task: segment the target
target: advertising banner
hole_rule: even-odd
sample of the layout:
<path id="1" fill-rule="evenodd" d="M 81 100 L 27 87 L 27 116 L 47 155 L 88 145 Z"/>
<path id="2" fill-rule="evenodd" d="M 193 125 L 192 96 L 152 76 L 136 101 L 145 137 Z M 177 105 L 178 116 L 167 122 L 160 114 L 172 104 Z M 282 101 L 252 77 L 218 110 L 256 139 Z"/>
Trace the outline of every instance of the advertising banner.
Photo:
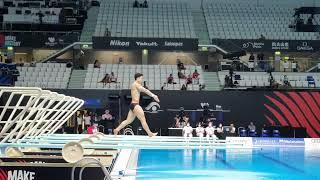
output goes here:
<path id="1" fill-rule="evenodd" d="M 306 138 L 304 139 L 305 143 L 305 147 L 308 148 L 320 148 L 320 138 Z"/>
<path id="2" fill-rule="evenodd" d="M 93 44 L 93 48 L 98 49 L 146 49 L 167 50 L 179 50 L 190 51 L 197 50 L 198 48 L 198 39 L 194 39 L 172 38 L 140 38 L 118 37 L 93 37 L 92 40 Z"/>
<path id="3" fill-rule="evenodd" d="M 218 39 L 213 39 L 212 41 L 214 45 L 215 44 L 228 51 L 237 51 L 244 50 L 248 52 L 267 51 L 277 51 L 298 52 L 311 52 L 318 51 L 320 48 L 320 41 L 318 40 L 269 40 L 251 39 L 253 40 L 247 39 L 234 39 L 230 40 Z"/>
<path id="4" fill-rule="evenodd" d="M 56 179 L 63 180 L 70 180 L 71 178 L 72 167 L 68 167 L 64 166 L 60 167 L 58 165 L 54 166 L 49 166 L 42 163 L 39 163 L 39 165 L 30 165 L 29 167 L 27 163 L 19 163 L 19 165 L 15 166 L 0 166 L 0 170 L 1 180 L 58 180 Z M 104 175 L 100 167 L 89 167 L 91 168 L 86 168 L 83 173 L 82 179 L 86 180 L 97 179 L 104 179 Z M 75 179 L 79 179 L 79 175 L 80 167 L 76 168 L 75 175 Z"/>
<path id="5" fill-rule="evenodd" d="M 296 146 L 303 147 L 305 145 L 304 140 L 304 138 L 269 138 L 255 137 L 257 138 L 252 138 L 252 142 L 254 146 L 258 145 L 259 146 Z"/>
<path id="6" fill-rule="evenodd" d="M 79 40 L 79 33 L 51 33 L 41 32 L 37 33 L 33 32 L 2 32 L 4 33 L 0 33 L 0 47 L 4 48 L 9 46 L 16 47 L 23 47 L 42 48 L 61 48 L 73 43 Z"/>

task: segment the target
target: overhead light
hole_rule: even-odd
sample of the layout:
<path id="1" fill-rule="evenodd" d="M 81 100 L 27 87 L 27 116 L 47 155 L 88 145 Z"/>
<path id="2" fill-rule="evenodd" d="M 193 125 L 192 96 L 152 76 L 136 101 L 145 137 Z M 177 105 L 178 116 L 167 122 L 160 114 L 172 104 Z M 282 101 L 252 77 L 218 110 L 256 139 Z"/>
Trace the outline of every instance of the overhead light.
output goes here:
<path id="1" fill-rule="evenodd" d="M 147 55 L 148 54 L 148 50 L 147 49 L 143 49 L 143 55 Z"/>
<path id="2" fill-rule="evenodd" d="M 27 53 L 20 52 L 16 52 L 13 54 L 22 55 L 27 55 Z"/>
<path id="3" fill-rule="evenodd" d="M 276 51 L 275 54 L 276 55 L 281 55 L 281 52 L 280 51 Z"/>

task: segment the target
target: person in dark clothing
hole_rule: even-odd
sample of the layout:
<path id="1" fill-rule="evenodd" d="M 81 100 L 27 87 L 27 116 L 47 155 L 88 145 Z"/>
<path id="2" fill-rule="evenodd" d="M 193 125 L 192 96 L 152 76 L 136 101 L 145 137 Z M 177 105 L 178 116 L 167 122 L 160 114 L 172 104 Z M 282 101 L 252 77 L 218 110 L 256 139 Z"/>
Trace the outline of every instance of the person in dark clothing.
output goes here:
<path id="1" fill-rule="evenodd" d="M 181 88 L 181 90 L 187 90 L 187 87 L 184 83 Z"/>
<path id="2" fill-rule="evenodd" d="M 138 8 L 139 6 L 139 2 L 136 0 L 135 0 L 133 6 L 134 8 Z"/>
<path id="3" fill-rule="evenodd" d="M 251 53 L 249 58 L 249 62 L 253 62 L 255 59 L 255 55 L 254 57 L 253 53 Z"/>
<path id="4" fill-rule="evenodd" d="M 147 0 L 145 0 L 143 4 L 143 8 L 148 8 L 148 4 Z"/>
<path id="5" fill-rule="evenodd" d="M 229 82 L 230 80 L 230 79 L 228 75 L 225 75 L 225 79 L 224 77 L 225 83 L 225 87 L 229 87 L 229 83 L 231 82 Z"/>

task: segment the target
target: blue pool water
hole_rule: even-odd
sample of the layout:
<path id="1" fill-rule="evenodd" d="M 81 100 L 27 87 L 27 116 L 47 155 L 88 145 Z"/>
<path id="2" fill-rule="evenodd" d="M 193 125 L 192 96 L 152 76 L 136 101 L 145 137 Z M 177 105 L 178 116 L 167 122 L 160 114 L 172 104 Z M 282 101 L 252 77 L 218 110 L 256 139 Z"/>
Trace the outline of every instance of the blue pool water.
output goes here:
<path id="1" fill-rule="evenodd" d="M 138 163 L 137 178 L 139 180 L 168 179 L 173 180 L 177 179 L 186 180 L 192 179 L 193 180 L 235 179 L 254 180 L 258 179 L 265 180 L 272 180 L 276 179 L 285 180 L 313 180 L 320 179 L 320 150 L 307 150 L 303 148 L 263 148 L 261 149 L 235 149 L 203 150 L 140 150 Z"/>

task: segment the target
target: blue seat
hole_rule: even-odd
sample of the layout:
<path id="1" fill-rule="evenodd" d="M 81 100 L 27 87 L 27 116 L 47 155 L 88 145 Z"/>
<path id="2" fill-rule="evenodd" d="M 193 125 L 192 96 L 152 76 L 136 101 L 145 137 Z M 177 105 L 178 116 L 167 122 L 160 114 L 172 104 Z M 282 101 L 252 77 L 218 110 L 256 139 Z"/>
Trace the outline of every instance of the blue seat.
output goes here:
<path id="1" fill-rule="evenodd" d="M 248 133 L 249 137 L 256 137 L 257 135 L 256 131 L 252 131 L 250 129 Z"/>
<path id="2" fill-rule="evenodd" d="M 273 130 L 273 137 L 280 137 L 280 134 L 279 130 L 275 130 L 277 129 Z"/>
<path id="3" fill-rule="evenodd" d="M 264 129 L 262 131 L 261 137 L 269 137 L 269 131 Z"/>
<path id="4" fill-rule="evenodd" d="M 241 76 L 236 74 L 235 76 L 234 74 L 234 79 L 237 80 L 241 80 Z"/>
<path id="5" fill-rule="evenodd" d="M 247 130 L 246 132 L 245 128 L 239 128 L 238 130 L 240 138 L 241 137 L 247 137 Z"/>

